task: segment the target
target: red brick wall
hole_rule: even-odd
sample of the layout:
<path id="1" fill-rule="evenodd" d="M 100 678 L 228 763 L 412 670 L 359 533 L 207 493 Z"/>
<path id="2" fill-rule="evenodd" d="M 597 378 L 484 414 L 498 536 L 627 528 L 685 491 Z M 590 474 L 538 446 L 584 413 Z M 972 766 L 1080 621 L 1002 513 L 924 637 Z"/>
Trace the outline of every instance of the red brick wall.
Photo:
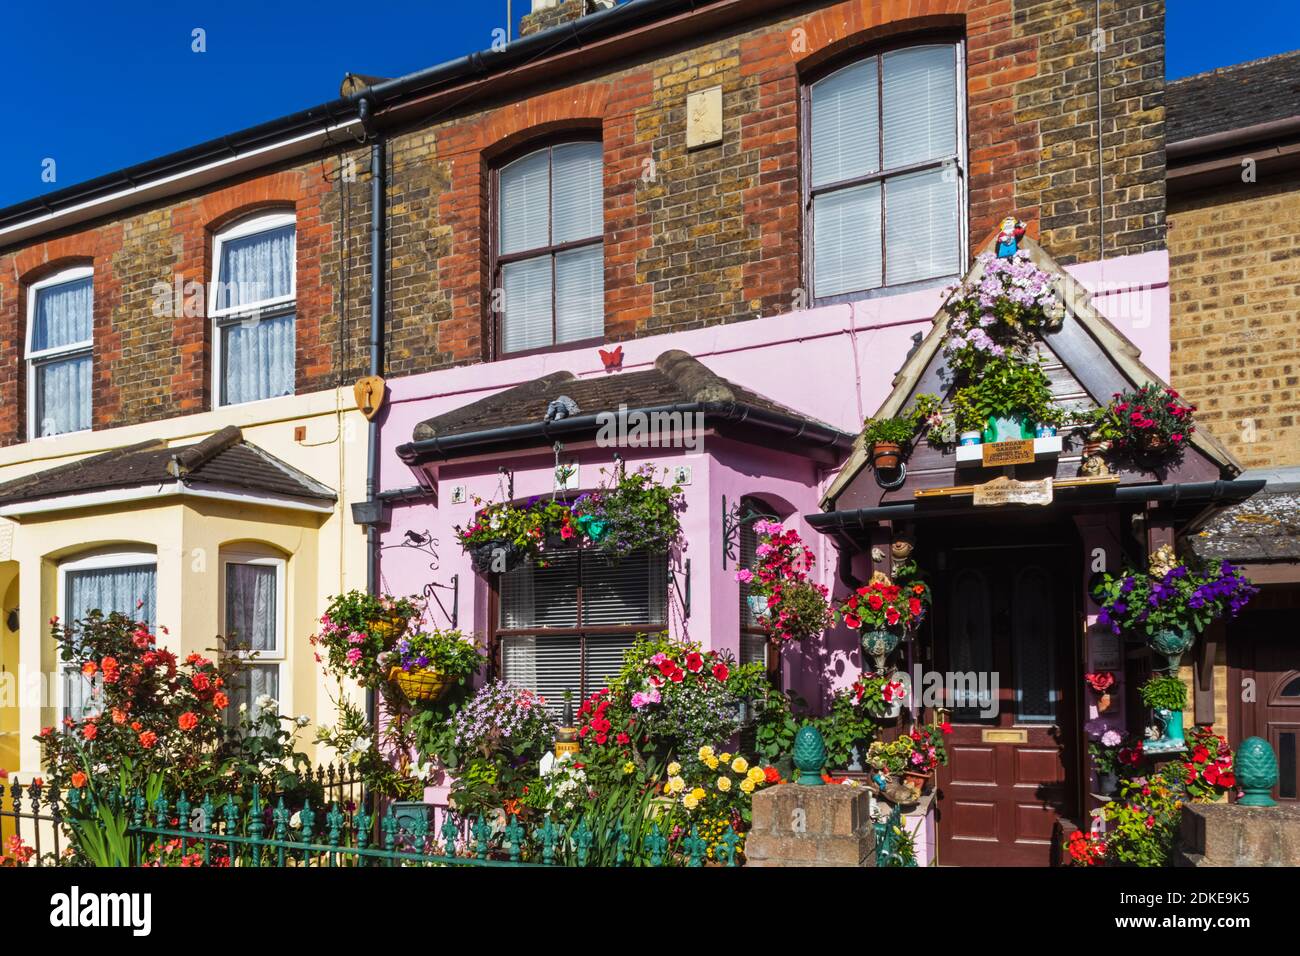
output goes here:
<path id="1" fill-rule="evenodd" d="M 1017 214 L 1064 263 L 1097 258 L 1101 252 L 1096 125 L 1097 101 L 1092 0 L 845 0 L 794 16 L 775 15 L 702 36 L 696 42 L 625 58 L 616 68 L 582 75 L 582 55 L 551 84 L 513 101 L 488 105 L 468 95 L 427 123 L 392 135 L 389 148 L 386 374 L 397 377 L 490 358 L 489 187 L 493 162 L 536 137 L 568 129 L 600 129 L 604 147 L 606 335 L 610 341 L 790 311 L 804 304 L 799 102 L 801 78 L 831 58 L 893 37 L 942 30 L 966 36 L 970 242 L 977 247 L 1005 214 Z M 100 428 L 210 408 L 210 333 L 205 318 L 158 320 L 150 312 L 154 283 L 180 277 L 206 282 L 211 266 L 211 230 L 241 212 L 269 204 L 291 204 L 298 212 L 298 390 L 315 390 L 363 373 L 368 325 L 368 150 L 352 146 L 358 180 L 341 181 L 339 152 L 118 218 L 72 235 L 0 253 L 0 341 L 9 347 L 0 361 L 0 442 L 21 441 L 23 285 L 59 257 L 91 257 L 96 265 L 95 425 Z M 1113 256 L 1164 248 L 1163 3 L 1104 0 L 1103 89 L 1107 254 Z M 686 150 L 686 96 L 715 85 L 723 88 L 722 145 Z"/>

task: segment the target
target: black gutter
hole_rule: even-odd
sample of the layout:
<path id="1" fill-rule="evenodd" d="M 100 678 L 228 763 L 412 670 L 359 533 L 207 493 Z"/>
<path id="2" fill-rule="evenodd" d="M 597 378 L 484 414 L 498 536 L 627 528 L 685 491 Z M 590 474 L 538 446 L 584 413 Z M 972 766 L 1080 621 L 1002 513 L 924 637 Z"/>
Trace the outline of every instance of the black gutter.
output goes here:
<path id="1" fill-rule="evenodd" d="M 673 14 L 710 5 L 710 0 L 630 0 L 625 3 L 514 41 L 499 49 L 482 50 L 396 79 L 385 81 L 346 96 L 81 183 L 0 209 L 0 228 L 43 214 L 49 214 L 140 185 L 144 181 L 182 173 L 220 159 L 226 159 L 253 148 L 270 145 L 296 135 L 323 130 L 342 121 L 359 117 L 363 100 L 380 109 L 400 99 L 428 93 L 460 81 L 483 77 L 524 64 L 541 55 L 561 52 L 632 29 Z"/>
<path id="2" fill-rule="evenodd" d="M 1142 503 L 1152 501 L 1167 502 L 1173 505 L 1211 501 L 1237 501 L 1246 499 L 1265 487 L 1264 480 L 1217 480 L 1167 485 L 1127 485 L 1114 487 L 1111 496 L 1104 495 L 1104 489 L 1082 487 L 1059 489 L 1076 493 L 1095 492 L 1097 500 L 1112 503 Z M 929 506 L 925 503 L 913 501 L 847 511 L 828 511 L 807 516 L 808 524 L 821 533 L 846 538 L 855 533 L 865 532 L 873 524 L 880 521 L 914 518 L 942 517 L 972 514 L 973 506 Z"/>
<path id="3" fill-rule="evenodd" d="M 609 416 L 624 412 L 603 411 L 595 414 L 581 415 L 550 422 L 540 421 L 423 439 L 399 446 L 395 451 L 407 465 L 416 465 L 438 460 L 444 461 L 503 445 L 534 441 L 550 443 L 558 439 L 597 430 L 609 421 Z M 847 452 L 857 437 L 804 419 L 737 402 L 687 402 L 625 410 L 627 415 L 702 414 L 705 425 L 748 425 L 776 432 L 788 440 L 818 448 Z"/>

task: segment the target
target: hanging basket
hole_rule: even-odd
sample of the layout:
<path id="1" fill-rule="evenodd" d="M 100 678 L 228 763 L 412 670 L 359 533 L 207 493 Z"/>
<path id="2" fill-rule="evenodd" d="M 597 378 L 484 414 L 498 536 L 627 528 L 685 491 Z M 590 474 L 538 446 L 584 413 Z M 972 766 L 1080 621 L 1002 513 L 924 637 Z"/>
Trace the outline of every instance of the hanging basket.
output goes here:
<path id="1" fill-rule="evenodd" d="M 1165 656 L 1167 663 L 1167 673 L 1176 674 L 1183 655 L 1191 648 L 1195 641 L 1196 633 L 1189 628 L 1165 628 L 1157 630 L 1148 636 L 1147 643 L 1152 650 Z"/>
<path id="2" fill-rule="evenodd" d="M 467 549 L 475 569 L 480 574 L 511 571 L 520 566 L 527 556 L 527 551 L 513 542 L 499 541 L 485 542 L 471 546 Z M 501 561 L 497 561 L 498 552 L 501 556 Z"/>
<path id="3" fill-rule="evenodd" d="M 426 668 L 409 671 L 394 666 L 389 673 L 389 680 L 397 686 L 411 703 L 427 703 L 439 700 L 447 693 L 453 682 L 450 678 L 432 669 Z"/>
<path id="4" fill-rule="evenodd" d="M 902 641 L 905 633 L 901 627 L 888 627 L 884 628 L 865 630 L 861 632 L 861 640 L 864 651 L 874 659 L 876 665 L 875 670 L 878 674 L 884 671 L 884 662 L 890 653 L 894 651 Z"/>

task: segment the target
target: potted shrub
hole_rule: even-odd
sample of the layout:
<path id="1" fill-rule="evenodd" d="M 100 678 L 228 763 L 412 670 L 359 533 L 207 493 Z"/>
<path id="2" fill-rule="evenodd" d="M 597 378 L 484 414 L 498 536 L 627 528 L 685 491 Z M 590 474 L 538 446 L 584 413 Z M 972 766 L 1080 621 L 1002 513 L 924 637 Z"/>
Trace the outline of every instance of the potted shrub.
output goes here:
<path id="1" fill-rule="evenodd" d="M 753 613 L 769 639 L 777 643 L 796 641 L 819 635 L 834 623 L 826 587 L 808 579 L 815 564 L 814 554 L 802 541 L 797 532 L 778 523 L 760 520 L 755 523 L 755 530 L 759 536 L 756 565 L 753 569 L 743 568 L 736 573 L 737 580 L 749 587 L 747 600 Z"/>
<path id="2" fill-rule="evenodd" d="M 859 632 L 865 652 L 875 658 L 875 672 L 884 672 L 884 660 L 899 644 L 909 629 L 914 629 L 925 616 L 931 601 L 931 593 L 928 585 L 914 578 L 910 569 L 900 574 L 901 579 L 897 584 L 881 572 L 876 572 L 868 584 L 851 593 L 838 610 L 845 625 Z"/>
<path id="3" fill-rule="evenodd" d="M 1188 441 L 1196 428 L 1194 417 L 1196 406 L 1184 402 L 1174 389 L 1154 383 L 1148 383 L 1137 389 L 1115 393 L 1105 412 L 1105 428 L 1115 448 L 1140 458 L 1164 459 L 1176 455 Z"/>
<path id="4" fill-rule="evenodd" d="M 1170 675 L 1161 675 L 1150 678 L 1140 689 L 1143 704 L 1152 709 L 1156 717 L 1163 725 L 1162 738 L 1147 745 L 1147 751 L 1180 750 L 1185 746 L 1183 728 L 1183 712 L 1186 706 L 1186 687 L 1180 678 Z"/>
<path id="5" fill-rule="evenodd" d="M 959 425 L 963 431 L 980 426 L 984 443 L 1032 438 L 1039 423 L 1055 427 L 1063 420 L 1062 411 L 1054 404 L 1049 381 L 1039 362 L 1006 359 L 986 364 L 976 382 L 959 390 L 954 400 L 959 414 Z"/>
<path id="6" fill-rule="evenodd" d="M 662 480 L 656 477 L 656 467 L 650 463 L 629 472 L 619 472 L 611 478 L 602 468 L 602 485 L 594 491 L 580 495 L 572 505 L 572 519 L 575 533 L 582 544 L 589 544 L 616 558 L 634 551 L 666 552 L 680 537 L 680 514 L 685 508 L 685 498 L 679 485 L 669 482 L 667 469 L 663 469 Z"/>
<path id="7" fill-rule="evenodd" d="M 1113 796 L 1118 789 L 1119 775 L 1124 766 L 1120 755 L 1125 743 L 1125 738 L 1117 730 L 1107 729 L 1099 737 L 1088 744 L 1088 751 L 1098 776 L 1098 794 L 1105 796 Z"/>
<path id="8" fill-rule="evenodd" d="M 898 673 L 883 676 L 868 672 L 852 685 L 851 689 L 857 703 L 867 711 L 874 719 L 891 719 L 899 716 L 908 696 L 906 686 Z"/>
<path id="9" fill-rule="evenodd" d="M 917 428 L 915 416 L 900 416 L 891 418 L 869 419 L 866 424 L 863 435 L 863 442 L 868 447 L 873 467 L 879 470 L 891 470 L 897 468 L 905 456 L 904 448 L 916 434 Z"/>
<path id="10" fill-rule="evenodd" d="M 1258 591 L 1229 561 L 1202 568 L 1180 561 L 1170 546 L 1165 545 L 1151 555 L 1147 572 L 1127 571 L 1115 577 L 1105 574 L 1094 593 L 1101 608 L 1097 622 L 1118 634 L 1124 633 L 1143 638 L 1152 649 L 1166 657 L 1168 671 L 1175 672 L 1183 654 L 1191 647 L 1197 634 L 1213 621 L 1225 616 L 1235 617 Z"/>
<path id="11" fill-rule="evenodd" d="M 387 678 L 397 686 L 411 703 L 429 703 L 441 699 L 453 684 L 463 683 L 480 669 L 484 661 L 477 645 L 457 630 L 433 630 L 407 634 L 399 639 L 391 650 L 381 655 L 380 666 L 387 668 Z"/>

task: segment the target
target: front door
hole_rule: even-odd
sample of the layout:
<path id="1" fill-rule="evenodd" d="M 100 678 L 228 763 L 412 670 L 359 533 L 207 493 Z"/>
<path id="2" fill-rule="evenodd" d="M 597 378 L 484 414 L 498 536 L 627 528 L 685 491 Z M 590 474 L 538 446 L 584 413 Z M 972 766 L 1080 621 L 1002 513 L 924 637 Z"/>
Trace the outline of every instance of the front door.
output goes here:
<path id="1" fill-rule="evenodd" d="M 1076 813 L 1073 689 L 1077 682 L 1073 590 L 1079 572 L 1070 560 L 1074 550 L 1057 546 L 1020 547 L 951 548 L 937 588 L 934 642 L 938 670 L 952 674 L 965 699 L 954 701 L 948 745 L 950 761 L 938 777 L 938 862 L 942 865 L 1047 865 L 1053 860 L 1058 821 Z"/>
<path id="2" fill-rule="evenodd" d="M 1300 748 L 1300 642 L 1295 638 L 1295 609 L 1250 609 L 1230 625 L 1228 654 L 1231 667 L 1228 686 L 1249 689 L 1250 693 L 1242 693 L 1232 733 L 1232 743 L 1237 746 L 1248 736 L 1259 736 L 1268 741 L 1278 760 L 1278 782 L 1271 793 L 1276 800 L 1289 801 L 1300 799 L 1300 770 L 1297 765 Z"/>

